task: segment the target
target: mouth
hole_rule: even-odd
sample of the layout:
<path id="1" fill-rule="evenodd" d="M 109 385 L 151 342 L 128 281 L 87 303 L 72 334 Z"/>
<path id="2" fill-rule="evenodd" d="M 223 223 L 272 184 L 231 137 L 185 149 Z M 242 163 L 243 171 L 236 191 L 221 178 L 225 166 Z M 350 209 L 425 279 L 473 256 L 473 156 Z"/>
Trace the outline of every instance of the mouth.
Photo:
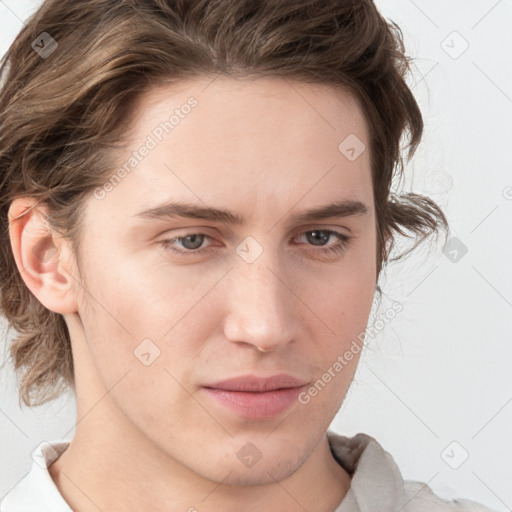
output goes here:
<path id="1" fill-rule="evenodd" d="M 299 393 L 308 385 L 306 381 L 284 374 L 280 374 L 269 377 L 244 376 L 206 385 L 202 388 L 208 398 L 229 412 L 248 419 L 267 419 L 279 415 L 291 407 L 297 400 Z"/>

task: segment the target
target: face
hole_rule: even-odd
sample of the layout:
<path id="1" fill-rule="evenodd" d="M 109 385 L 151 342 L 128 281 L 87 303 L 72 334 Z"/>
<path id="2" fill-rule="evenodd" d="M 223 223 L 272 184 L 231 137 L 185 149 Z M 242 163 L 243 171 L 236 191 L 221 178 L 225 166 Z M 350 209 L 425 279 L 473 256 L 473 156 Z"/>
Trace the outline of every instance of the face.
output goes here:
<path id="1" fill-rule="evenodd" d="M 78 401 L 88 402 L 88 382 L 99 382 L 109 394 L 117 428 L 135 434 L 186 469 L 209 479 L 236 484 L 260 484 L 282 479 L 296 471 L 315 450 L 347 393 L 359 356 L 360 334 L 366 327 L 376 285 L 376 236 L 369 149 L 368 133 L 360 106 L 350 94 L 321 86 L 274 78 L 238 81 L 222 78 L 156 88 L 139 99 L 126 150 L 118 155 L 119 170 L 131 157 L 131 165 L 87 199 L 82 240 L 81 291 L 78 309 L 85 341 L 79 349 L 88 356 L 76 362 Z M 335 203 L 346 208 L 333 208 L 325 215 L 304 215 Z M 73 326 L 72 343 L 80 344 L 80 335 Z M 176 203 L 189 209 L 179 214 Z"/>

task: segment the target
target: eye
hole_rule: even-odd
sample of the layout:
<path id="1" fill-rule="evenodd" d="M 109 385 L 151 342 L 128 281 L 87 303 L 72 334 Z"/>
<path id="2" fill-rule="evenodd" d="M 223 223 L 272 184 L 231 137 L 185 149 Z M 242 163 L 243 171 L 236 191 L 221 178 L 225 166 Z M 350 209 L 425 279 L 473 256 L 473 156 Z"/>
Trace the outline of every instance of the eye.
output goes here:
<path id="1" fill-rule="evenodd" d="M 191 255 L 201 253 L 206 251 L 204 250 L 198 250 L 206 239 L 211 239 L 211 237 L 205 234 L 199 233 L 191 233 L 183 236 L 172 238 L 174 239 L 163 240 L 161 243 L 165 249 L 173 253 L 181 255 Z M 185 250 L 177 249 L 173 244 L 177 242 L 180 242 Z"/>
<path id="2" fill-rule="evenodd" d="M 318 248 L 315 252 L 319 252 L 328 255 L 340 254 L 350 245 L 352 237 L 336 231 L 328 229 L 316 229 L 303 232 L 300 237 L 306 236 L 307 243 Z M 212 237 L 203 233 L 190 233 L 170 239 L 162 240 L 160 243 L 166 250 L 172 253 L 184 256 L 190 256 L 204 253 L 212 250 L 212 246 L 202 247 L 205 240 L 212 240 Z M 333 237 L 337 239 L 336 243 L 329 245 L 326 242 Z M 176 247 L 177 242 L 182 248 Z"/>
<path id="3" fill-rule="evenodd" d="M 319 252 L 329 255 L 339 254 L 346 250 L 346 248 L 350 245 L 352 237 L 346 235 L 340 232 L 328 229 L 317 229 L 313 230 L 307 231 L 300 236 L 306 236 L 307 242 L 313 242 L 312 245 L 320 247 Z M 338 242 L 325 247 L 326 243 L 331 237 L 337 238 Z"/>

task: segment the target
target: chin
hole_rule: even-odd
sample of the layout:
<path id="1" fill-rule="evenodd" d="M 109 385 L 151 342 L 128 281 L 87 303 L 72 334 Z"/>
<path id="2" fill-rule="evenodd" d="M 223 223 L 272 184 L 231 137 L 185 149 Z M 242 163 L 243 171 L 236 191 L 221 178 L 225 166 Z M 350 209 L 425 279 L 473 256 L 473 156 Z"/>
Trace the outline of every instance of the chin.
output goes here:
<path id="1" fill-rule="evenodd" d="M 254 439 L 254 444 L 247 438 L 242 441 L 238 440 L 223 446 L 220 444 L 203 454 L 201 458 L 195 458 L 194 463 L 189 465 L 190 469 L 208 479 L 218 483 L 235 486 L 253 486 L 272 485 L 291 476 L 301 467 L 308 457 L 307 447 L 297 443 L 286 443 L 277 436 L 275 440 Z"/>
<path id="2" fill-rule="evenodd" d="M 225 485 L 238 486 L 255 486 L 272 485 L 289 477 L 295 473 L 302 465 L 302 461 L 297 461 L 295 456 L 288 459 L 279 459 L 275 456 L 275 460 L 267 460 L 265 463 L 262 458 L 256 465 L 250 468 L 241 468 L 238 464 L 226 469 L 226 472 L 222 475 L 217 474 L 213 480 L 220 482 Z"/>

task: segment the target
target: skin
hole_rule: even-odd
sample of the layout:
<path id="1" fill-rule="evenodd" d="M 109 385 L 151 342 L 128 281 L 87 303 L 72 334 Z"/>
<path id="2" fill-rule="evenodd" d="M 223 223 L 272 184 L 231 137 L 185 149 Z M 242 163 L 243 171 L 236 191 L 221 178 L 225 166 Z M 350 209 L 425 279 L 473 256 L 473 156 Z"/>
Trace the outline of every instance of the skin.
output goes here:
<path id="1" fill-rule="evenodd" d="M 50 474 L 67 502 L 76 511 L 167 510 L 228 511 L 248 510 L 333 511 L 350 487 L 350 477 L 331 455 L 325 434 L 348 390 L 358 362 L 358 354 L 308 404 L 294 403 L 292 407 L 270 419 L 246 419 L 207 397 L 202 385 L 248 374 L 266 377 L 284 372 L 314 384 L 366 327 L 376 286 L 376 234 L 369 150 L 350 162 L 337 147 L 351 133 L 369 147 L 368 129 L 359 104 L 350 94 L 324 86 L 268 77 L 244 81 L 218 77 L 159 87 L 146 93 L 138 102 L 125 149 L 117 156 L 120 167 L 168 114 L 194 96 L 199 104 L 123 179 L 101 201 L 91 195 L 87 200 L 81 251 L 83 264 L 80 274 L 68 241 L 46 227 L 44 207 L 35 208 L 31 198 L 16 198 L 9 212 L 11 220 L 25 212 L 11 227 L 11 243 L 26 285 L 44 306 L 63 315 L 71 335 L 76 378 L 77 430 L 69 447 L 50 467 Z M 241 225 L 187 218 L 137 219 L 137 212 L 170 199 L 229 209 L 246 219 Z M 360 200 L 368 207 L 368 213 L 303 223 L 290 221 L 293 213 L 344 199 Z M 209 235 L 200 247 L 202 254 L 182 256 L 171 253 L 160 242 L 193 233 Z M 342 253 L 324 255 L 322 248 L 340 243 L 333 235 L 320 246 L 307 232 L 330 229 L 353 237 Z M 133 353 L 147 337 L 160 349 L 160 355 L 147 367 Z M 235 250 L 250 235 L 264 251 L 249 264 Z M 241 463 L 236 453 L 249 442 L 258 448 L 262 458 L 250 468 Z M 172 246 L 193 252 L 183 239 Z M 36 253 L 44 246 L 48 258 Z"/>

